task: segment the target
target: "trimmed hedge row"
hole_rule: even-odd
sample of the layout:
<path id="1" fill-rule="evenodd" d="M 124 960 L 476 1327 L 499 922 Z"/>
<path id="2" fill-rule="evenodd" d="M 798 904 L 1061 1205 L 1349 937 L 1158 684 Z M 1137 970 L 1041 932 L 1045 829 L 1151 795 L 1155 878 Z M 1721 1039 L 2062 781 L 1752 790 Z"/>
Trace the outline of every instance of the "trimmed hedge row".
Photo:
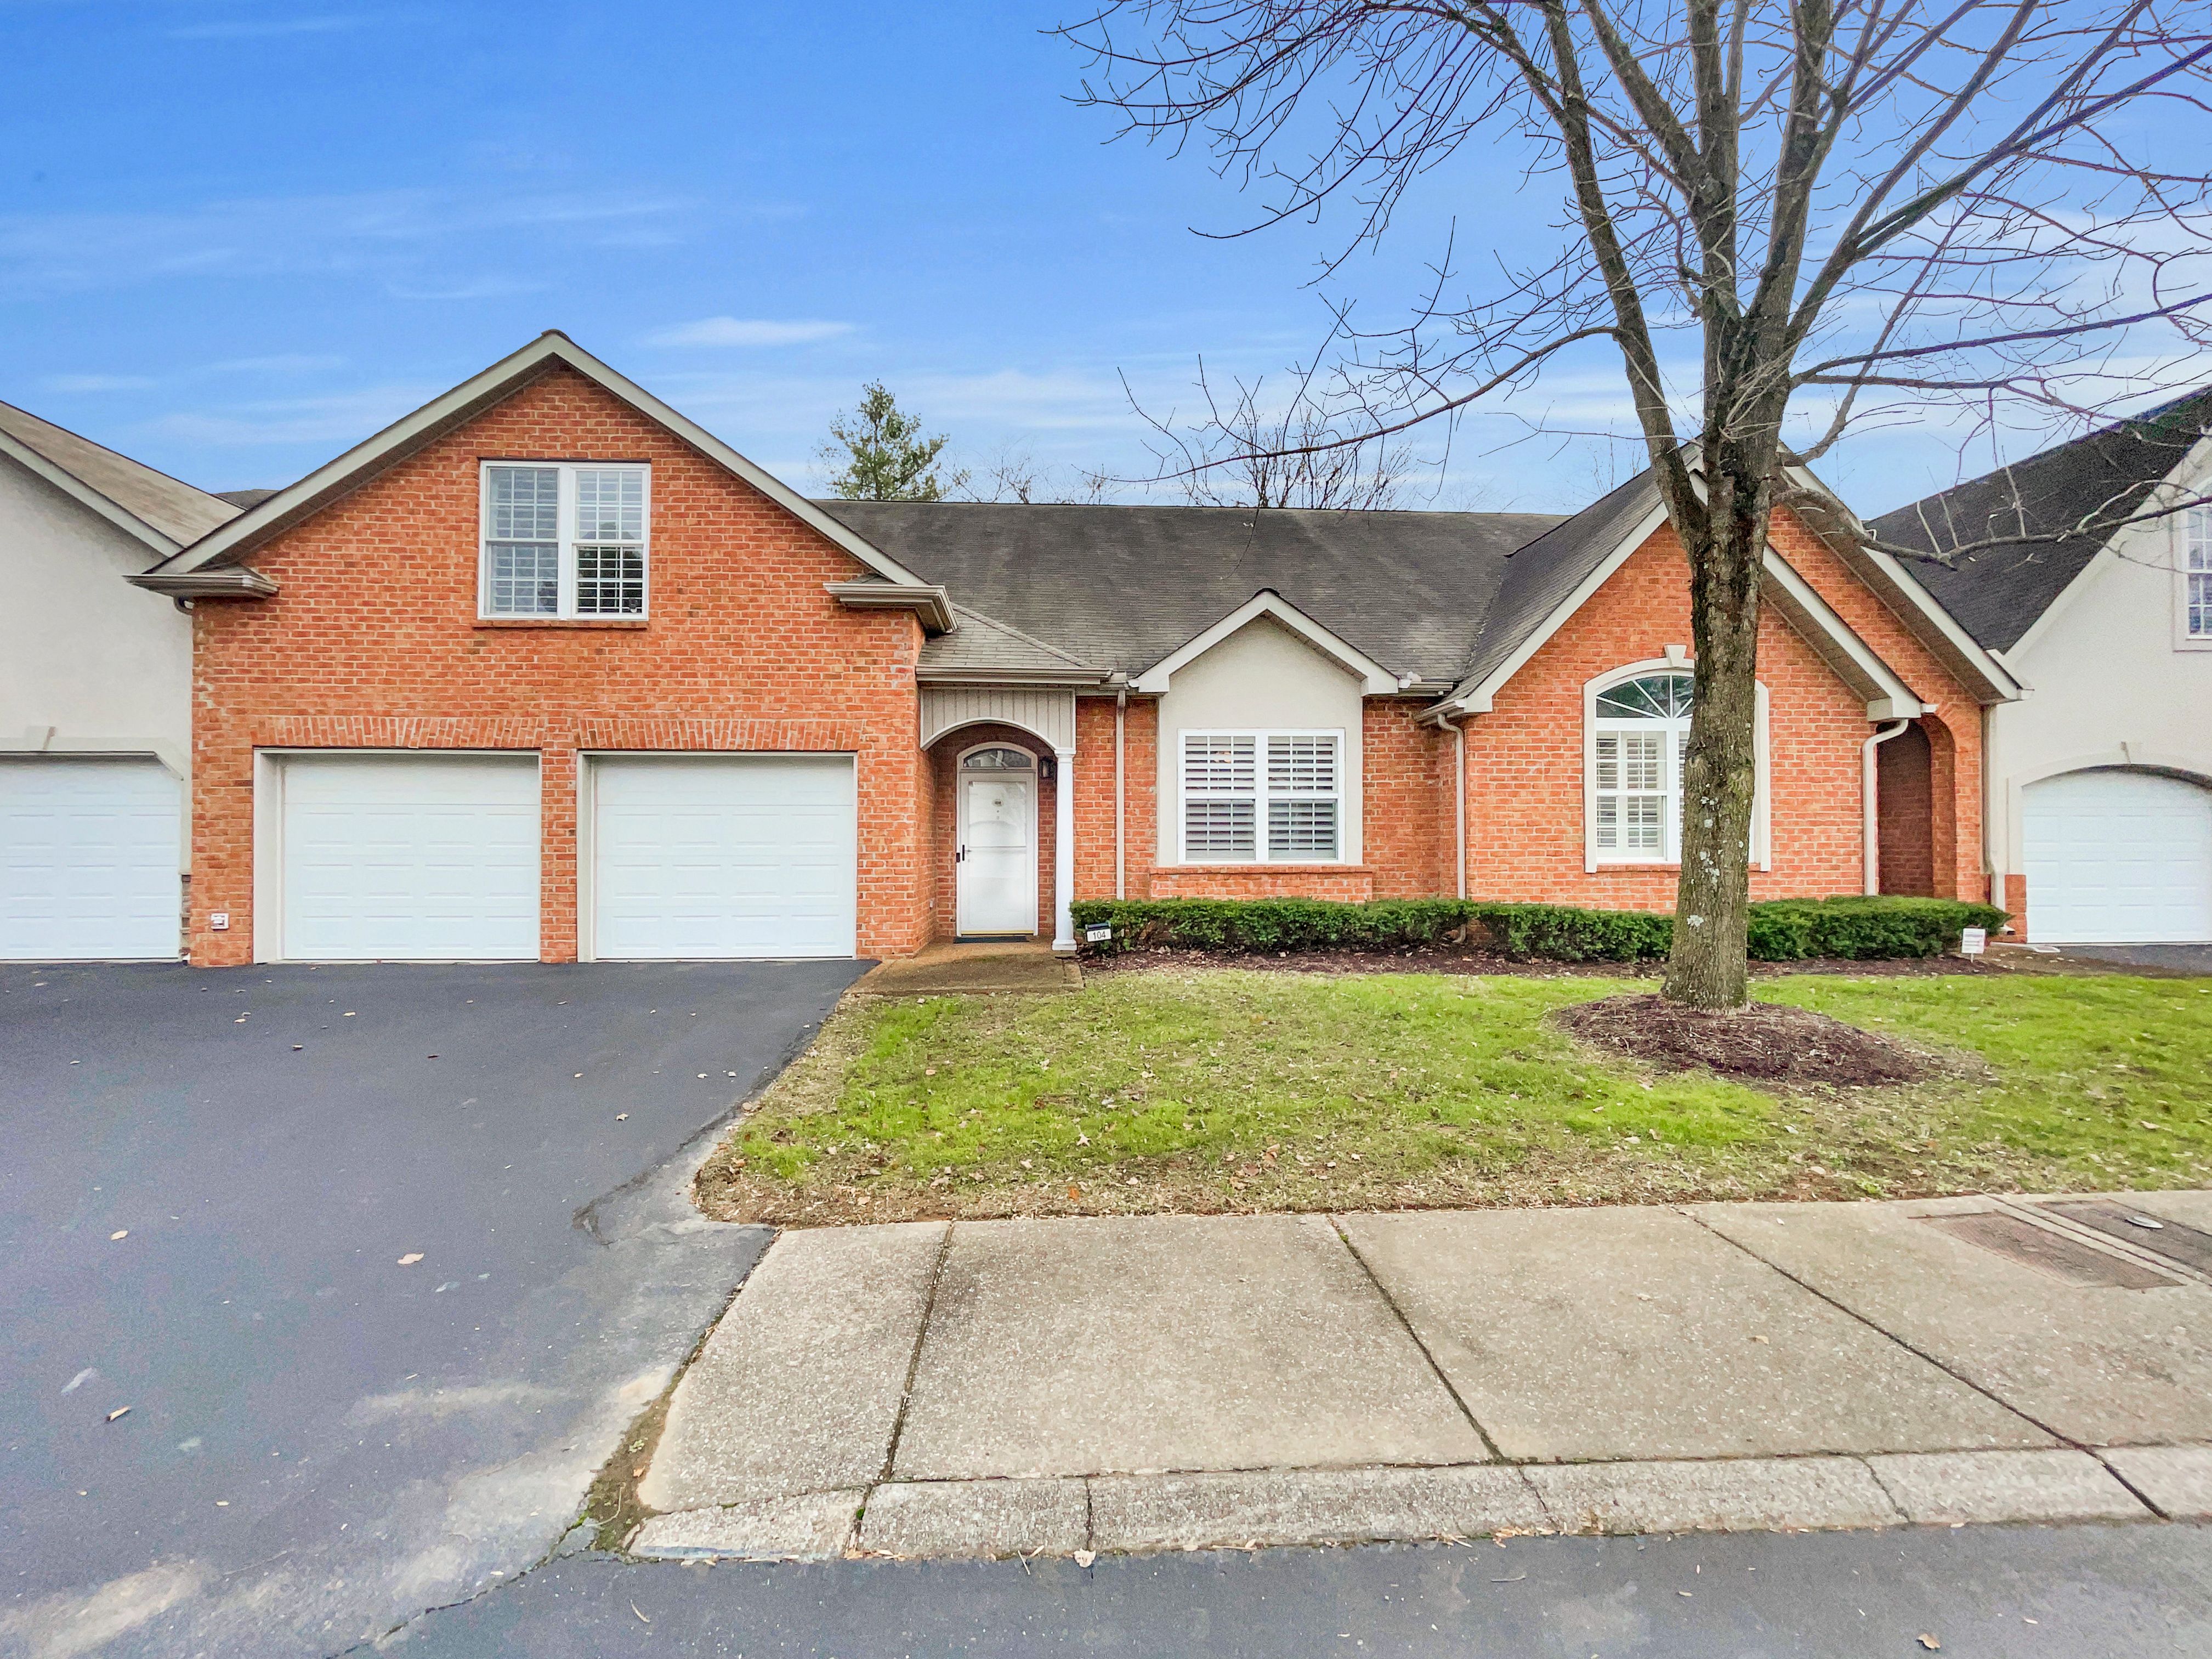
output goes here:
<path id="1" fill-rule="evenodd" d="M 1425 943 L 1467 940 L 1522 960 L 1626 962 L 1662 958 L 1670 948 L 1673 921 L 1666 914 L 1556 905 L 1439 899 L 1377 901 L 1365 903 L 1285 898 L 1255 900 L 1078 901 L 1071 908 L 1077 929 L 1111 926 L 1112 939 L 1085 948 L 1111 955 L 1135 947 L 1257 952 L 1334 949 L 1389 949 Z M 1749 955 L 1757 961 L 1788 961 L 1824 957 L 1864 960 L 1934 957 L 1955 948 L 1964 927 L 2000 927 L 2006 913 L 1991 907 L 1939 899 L 1846 896 L 1826 899 L 1768 901 L 1752 905 L 1748 926 Z"/>

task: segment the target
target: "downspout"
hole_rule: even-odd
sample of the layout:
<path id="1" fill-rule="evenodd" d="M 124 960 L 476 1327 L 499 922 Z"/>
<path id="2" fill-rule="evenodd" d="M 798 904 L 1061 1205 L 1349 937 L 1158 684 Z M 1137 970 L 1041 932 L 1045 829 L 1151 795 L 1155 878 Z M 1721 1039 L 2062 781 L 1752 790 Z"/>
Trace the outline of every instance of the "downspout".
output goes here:
<path id="1" fill-rule="evenodd" d="M 1115 764 L 1115 895 L 1118 901 L 1126 897 L 1125 821 L 1125 779 L 1124 757 L 1127 689 L 1125 684 L 1116 690 Z"/>
<path id="2" fill-rule="evenodd" d="M 1863 893 L 1876 896 L 1880 891 L 1878 770 L 1875 747 L 1901 734 L 1913 722 L 1899 719 L 1887 729 L 1874 732 L 1863 744 L 1862 777 L 1863 806 Z"/>
<path id="3" fill-rule="evenodd" d="M 1466 755 L 1463 716 L 1440 712 L 1434 717 L 1438 724 L 1451 730 L 1455 741 L 1455 852 L 1456 897 L 1464 901 L 1468 896 L 1466 821 Z"/>

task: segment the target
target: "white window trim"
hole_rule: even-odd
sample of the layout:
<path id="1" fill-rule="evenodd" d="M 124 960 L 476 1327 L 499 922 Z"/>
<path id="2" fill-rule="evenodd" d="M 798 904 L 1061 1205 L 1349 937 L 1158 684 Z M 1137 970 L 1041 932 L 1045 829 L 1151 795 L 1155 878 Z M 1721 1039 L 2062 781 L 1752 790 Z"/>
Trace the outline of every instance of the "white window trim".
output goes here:
<path id="1" fill-rule="evenodd" d="M 1586 874 L 1613 868 L 1679 868 L 1679 848 L 1662 851 L 1660 856 L 1600 851 L 1597 845 L 1597 702 L 1601 694 L 1630 680 L 1656 673 L 1695 673 L 1694 660 L 1671 647 L 1668 655 L 1614 668 L 1584 684 L 1583 714 L 1583 833 Z M 1754 799 L 1751 834 L 1751 866 L 1762 872 L 1771 869 L 1771 772 L 1769 694 L 1765 683 L 1755 685 Z"/>
<path id="2" fill-rule="evenodd" d="M 561 460 L 521 457 L 494 457 L 480 460 L 477 560 L 478 620 L 520 623 L 578 622 L 591 623 L 643 622 L 650 617 L 653 580 L 653 475 L 650 463 L 629 459 Z M 557 470 L 556 544 L 558 592 L 555 612 L 501 612 L 490 608 L 490 471 L 498 466 Z M 580 613 L 576 608 L 577 586 L 575 476 L 578 471 L 619 468 L 643 474 L 643 534 L 641 544 L 643 580 L 642 607 L 637 611 Z"/>
<path id="3" fill-rule="evenodd" d="M 2174 580 L 2174 604 L 2173 637 L 2176 649 L 2185 651 L 2212 650 L 2212 630 L 2193 634 L 2190 628 L 2190 586 L 2192 574 L 2205 577 L 2207 586 L 2212 586 L 2212 557 L 2203 570 L 2193 571 L 2189 567 L 2190 520 L 2201 514 L 2206 521 L 2208 534 L 2212 534 L 2212 507 L 2185 508 L 2173 514 L 2169 522 Z"/>
<path id="4" fill-rule="evenodd" d="M 1189 727 L 1178 732 L 1175 754 L 1176 861 L 1185 866 L 1238 867 L 1345 865 L 1347 833 L 1346 801 L 1350 786 L 1347 735 L 1342 728 L 1232 727 Z M 1255 739 L 1255 855 L 1249 859 L 1194 858 L 1188 853 L 1185 753 L 1188 739 L 1245 736 Z M 1333 795 L 1285 794 L 1282 799 L 1333 799 L 1336 806 L 1336 856 L 1328 859 L 1309 855 L 1276 860 L 1267 856 L 1268 823 L 1267 740 L 1278 737 L 1330 738 L 1335 747 L 1335 789 Z"/>

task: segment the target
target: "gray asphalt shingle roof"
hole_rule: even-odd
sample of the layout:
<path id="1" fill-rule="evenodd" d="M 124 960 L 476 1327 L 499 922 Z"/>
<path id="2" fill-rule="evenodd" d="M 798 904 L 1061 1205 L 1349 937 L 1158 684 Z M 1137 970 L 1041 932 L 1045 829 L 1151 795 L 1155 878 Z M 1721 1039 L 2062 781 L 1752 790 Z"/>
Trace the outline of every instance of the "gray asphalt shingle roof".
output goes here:
<path id="1" fill-rule="evenodd" d="M 2056 539 L 2008 542 L 1959 556 L 1954 565 L 1915 561 L 1912 573 L 1984 647 L 2001 651 L 2013 647 L 2112 538 L 2112 525 L 2139 509 L 2150 490 L 2179 465 L 2212 423 L 2212 388 L 2208 388 L 1883 515 L 1871 525 L 1881 541 L 1892 545 L 1937 553 L 2008 532 Z M 2069 527 L 2104 526 L 2069 536 Z"/>
<path id="2" fill-rule="evenodd" d="M 0 403 L 0 429 L 179 545 L 188 544 L 237 514 L 239 507 L 10 404 Z"/>
<path id="3" fill-rule="evenodd" d="M 1138 674 L 1267 588 L 1385 666 L 1431 681 L 1455 681 L 1473 653 L 1514 550 L 1561 522 L 1554 514 L 1327 511 L 1184 507 L 884 502 L 834 500 L 817 503 L 892 558 L 950 591 L 956 602 L 1096 667 Z"/>

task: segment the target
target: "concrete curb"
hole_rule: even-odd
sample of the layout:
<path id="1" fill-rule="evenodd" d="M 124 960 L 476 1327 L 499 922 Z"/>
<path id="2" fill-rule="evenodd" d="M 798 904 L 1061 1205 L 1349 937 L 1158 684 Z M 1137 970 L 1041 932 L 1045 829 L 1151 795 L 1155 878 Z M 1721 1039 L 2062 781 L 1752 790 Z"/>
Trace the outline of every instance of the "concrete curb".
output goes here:
<path id="1" fill-rule="evenodd" d="M 2136 1521 L 2212 1516 L 2212 1448 L 2130 1448 L 2094 1454 L 2063 1449 L 1719 1460 L 1243 1471 L 891 1482 L 664 1514 L 644 1523 L 629 1551 L 657 1559 L 824 1559 L 857 1553 L 911 1559 L 978 1559 L 1451 1540 L 1548 1533 L 1666 1534 L 1698 1531 L 1824 1530 L 1926 1525 Z"/>

